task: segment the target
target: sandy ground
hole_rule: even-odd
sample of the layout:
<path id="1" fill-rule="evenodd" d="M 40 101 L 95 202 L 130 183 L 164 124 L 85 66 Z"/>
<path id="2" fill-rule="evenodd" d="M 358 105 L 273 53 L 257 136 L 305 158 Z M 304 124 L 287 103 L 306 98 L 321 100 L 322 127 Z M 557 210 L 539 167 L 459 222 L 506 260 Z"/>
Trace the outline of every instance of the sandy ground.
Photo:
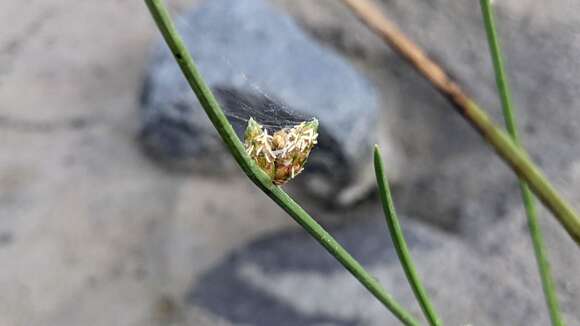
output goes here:
<path id="1" fill-rule="evenodd" d="M 0 270 L 0 325 L 148 325 L 163 322 L 217 325 L 218 321 L 195 308 L 179 309 L 182 296 L 196 281 L 196 277 L 224 254 L 260 233 L 290 225 L 287 216 L 242 177 L 224 180 L 169 174 L 143 157 L 135 141 L 137 126 L 137 96 L 148 50 L 156 31 L 143 3 L 139 1 L 101 1 L 30 0 L 0 2 L 0 20 L 3 25 L 0 41 Z M 172 8 L 176 11 L 191 1 L 170 1 Z"/>

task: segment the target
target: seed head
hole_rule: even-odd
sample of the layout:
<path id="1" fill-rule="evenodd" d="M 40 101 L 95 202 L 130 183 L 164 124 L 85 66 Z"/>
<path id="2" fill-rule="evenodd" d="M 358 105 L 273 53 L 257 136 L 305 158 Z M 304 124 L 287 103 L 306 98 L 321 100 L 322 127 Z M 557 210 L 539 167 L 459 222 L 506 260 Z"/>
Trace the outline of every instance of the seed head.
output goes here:
<path id="1" fill-rule="evenodd" d="M 245 148 L 249 156 L 256 162 L 259 167 L 271 177 L 273 183 L 277 185 L 282 185 L 303 171 L 304 165 L 312 149 L 317 142 L 318 132 L 318 121 L 315 119 L 307 122 L 303 122 L 291 128 L 285 128 L 275 132 L 272 136 L 258 123 L 254 119 L 250 118 L 245 134 Z"/>

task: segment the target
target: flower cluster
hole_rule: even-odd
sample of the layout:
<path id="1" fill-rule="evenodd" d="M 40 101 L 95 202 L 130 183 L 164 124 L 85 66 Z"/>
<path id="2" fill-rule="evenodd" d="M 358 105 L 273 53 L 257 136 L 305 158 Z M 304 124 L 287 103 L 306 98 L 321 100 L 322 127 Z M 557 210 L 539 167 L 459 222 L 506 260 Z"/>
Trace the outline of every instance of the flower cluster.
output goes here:
<path id="1" fill-rule="evenodd" d="M 250 157 L 254 160 L 261 169 L 269 175 L 275 185 L 282 185 L 303 171 L 304 165 L 309 155 L 311 150 L 317 142 L 318 132 L 318 121 L 315 119 L 307 122 L 303 122 L 291 128 L 283 128 L 269 135 L 267 130 L 264 128 L 251 117 L 245 132 L 244 142 L 246 151 Z"/>

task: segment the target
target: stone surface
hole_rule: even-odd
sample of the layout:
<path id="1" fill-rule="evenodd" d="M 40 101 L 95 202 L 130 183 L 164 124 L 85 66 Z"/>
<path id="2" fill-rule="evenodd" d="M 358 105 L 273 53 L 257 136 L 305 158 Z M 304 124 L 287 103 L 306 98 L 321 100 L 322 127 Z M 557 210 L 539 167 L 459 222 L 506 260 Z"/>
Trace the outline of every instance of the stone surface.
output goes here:
<path id="1" fill-rule="evenodd" d="M 217 266 L 207 271 L 190 292 L 190 302 L 202 306 L 236 324 L 263 326 L 268 325 L 395 325 L 399 324 L 362 286 L 310 237 L 302 232 L 288 231 L 273 234 L 255 241 L 236 251 Z M 530 253 L 526 252 L 516 258 L 487 251 L 476 252 L 460 240 L 404 219 L 406 237 L 414 258 L 435 306 L 447 325 L 548 325 L 548 321 Z M 374 274 L 396 299 L 416 316 L 421 316 L 421 311 L 409 287 L 387 233 L 383 217 L 377 213 L 371 219 L 359 220 L 356 228 L 351 225 L 332 229 L 334 235 L 370 272 Z M 580 323 L 580 316 L 571 303 L 580 299 L 578 292 L 562 294 L 568 324 L 574 325 Z M 571 284 L 569 288 L 578 286 L 578 282 L 569 277 L 575 273 L 569 270 L 567 274 Z"/>
<path id="2" fill-rule="evenodd" d="M 289 17 L 262 0 L 231 1 L 227 0 L 213 0 L 183 15 L 178 22 L 179 29 L 208 85 L 215 91 L 230 120 L 241 137 L 250 116 L 262 124 L 272 128 L 291 125 L 312 117 L 318 118 L 320 122 L 319 144 L 313 152 L 301 180 L 306 183 L 305 189 L 333 203 L 347 204 L 367 192 L 372 185 L 372 178 L 364 178 L 370 165 L 372 145 L 377 142 L 378 97 L 371 84 L 359 73 L 337 54 L 318 45 L 297 26 Z M 230 162 L 221 142 L 183 76 L 173 57 L 164 42 L 158 41 L 149 67 L 142 98 L 143 131 L 141 137 L 146 149 L 155 156 L 173 161 L 192 162 L 198 166 L 219 173 L 226 168 L 218 162 Z M 384 141 L 382 145 L 390 158 L 397 157 L 390 142 Z M 363 189 L 362 193 L 353 197 L 353 189 Z M 396 167 L 391 165 L 393 175 Z"/>
<path id="3" fill-rule="evenodd" d="M 523 208 L 519 207 L 509 212 L 510 218 L 481 232 L 482 240 L 478 247 L 478 252 L 489 258 L 486 263 L 495 269 L 499 275 L 510 275 L 519 276 L 522 282 L 529 290 L 530 295 L 541 296 L 541 287 L 537 269 L 536 261 L 534 257 L 527 225 L 524 219 Z M 563 316 L 568 325 L 580 325 L 580 315 L 577 308 L 580 297 L 580 274 L 580 264 L 576 254 L 578 247 L 573 241 L 569 240 L 567 235 L 558 223 L 549 217 L 546 212 L 542 212 L 540 221 L 545 240 L 552 272 L 554 279 Z M 539 306 L 540 313 L 545 316 L 546 312 L 544 306 Z"/>

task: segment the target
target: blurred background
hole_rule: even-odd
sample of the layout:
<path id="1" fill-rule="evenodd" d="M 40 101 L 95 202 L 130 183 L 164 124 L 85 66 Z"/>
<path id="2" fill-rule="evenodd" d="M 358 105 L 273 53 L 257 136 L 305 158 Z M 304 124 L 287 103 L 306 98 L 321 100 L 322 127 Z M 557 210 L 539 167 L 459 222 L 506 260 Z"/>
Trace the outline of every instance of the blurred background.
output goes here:
<path id="1" fill-rule="evenodd" d="M 0 184 L 0 325 L 398 325 L 397 321 L 345 271 L 233 165 L 164 46 L 143 1 L 128 0 L 103 1 L 31 0 L 0 2 Z M 549 325 L 516 180 L 510 171 L 429 84 L 353 17 L 346 7 L 336 0 L 167 0 L 192 53 L 233 123 L 241 130 L 251 115 L 272 129 L 315 116 L 321 120 L 321 141 L 302 175 L 286 188 L 360 260 L 407 309 L 422 318 L 392 247 L 376 195 L 370 154 L 373 143 L 381 144 L 394 187 L 395 199 L 415 262 L 441 317 L 449 325 Z M 577 0 L 498 0 L 495 7 L 524 141 L 531 155 L 566 198 L 580 209 L 580 18 Z M 498 121 L 502 121 L 478 1 L 377 0 L 385 15 L 441 65 Z M 545 210 L 539 209 L 564 317 L 569 325 L 580 325 L 580 262 L 576 245 Z"/>

